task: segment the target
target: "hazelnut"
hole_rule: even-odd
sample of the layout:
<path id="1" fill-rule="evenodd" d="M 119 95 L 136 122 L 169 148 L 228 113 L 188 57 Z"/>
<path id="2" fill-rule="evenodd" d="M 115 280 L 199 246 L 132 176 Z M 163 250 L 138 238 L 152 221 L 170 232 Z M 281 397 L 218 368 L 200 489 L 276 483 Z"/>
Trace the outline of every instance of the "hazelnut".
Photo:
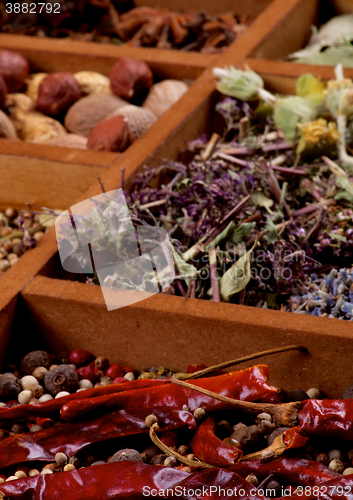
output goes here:
<path id="1" fill-rule="evenodd" d="M 46 391 L 55 396 L 59 393 L 65 391 L 70 392 L 68 393 L 74 392 L 79 388 L 79 384 L 78 375 L 75 369 L 74 369 L 68 365 L 64 364 L 63 365 L 59 365 L 51 370 L 48 371 L 44 379 L 44 383 Z"/>
<path id="2" fill-rule="evenodd" d="M 81 89 L 77 81 L 70 72 L 61 72 L 59 73 L 54 73 L 43 78 L 38 88 L 37 109 L 41 112 L 48 115 L 54 116 L 66 110 L 81 97 Z"/>
<path id="3" fill-rule="evenodd" d="M 38 367 L 44 367 L 48 369 L 51 365 L 53 361 L 54 357 L 45 351 L 37 350 L 36 351 L 32 351 L 25 356 L 21 361 L 19 366 L 20 368 L 20 372 L 24 375 L 32 375 L 34 369 Z"/>
<path id="4" fill-rule="evenodd" d="M 144 99 L 153 83 L 153 76 L 152 72 L 146 63 L 140 60 L 127 58 L 123 58 L 116 62 L 110 71 L 110 82 L 111 88 L 115 95 L 129 101 L 133 100 Z"/>
<path id="5" fill-rule="evenodd" d="M 28 75 L 29 69 L 29 65 L 25 58 L 20 54 L 15 52 L 11 52 L 6 50 L 0 50 L 0 73 L 4 79 L 9 93 L 18 92 L 23 86 Z"/>
<path id="6" fill-rule="evenodd" d="M 92 131 L 88 140 L 88 149 L 123 152 L 135 139 L 133 134 L 124 117 L 120 116 L 116 116 L 104 120 L 97 125 Z"/>

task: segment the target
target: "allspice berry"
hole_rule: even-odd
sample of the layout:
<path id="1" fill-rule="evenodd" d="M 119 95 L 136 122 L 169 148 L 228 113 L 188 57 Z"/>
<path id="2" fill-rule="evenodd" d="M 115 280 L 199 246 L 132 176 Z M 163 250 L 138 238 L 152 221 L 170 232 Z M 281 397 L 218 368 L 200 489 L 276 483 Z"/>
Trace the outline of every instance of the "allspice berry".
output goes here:
<path id="1" fill-rule="evenodd" d="M 126 461 L 143 462 L 143 459 L 141 455 L 137 450 L 131 449 L 123 449 L 116 452 L 112 457 L 110 462 Z"/>
<path id="2" fill-rule="evenodd" d="M 22 375 L 32 375 L 33 371 L 38 367 L 44 367 L 48 369 L 52 364 L 54 360 L 54 356 L 44 351 L 39 350 L 35 350 L 27 354 L 21 361 L 19 366 L 21 371 Z"/>
<path id="3" fill-rule="evenodd" d="M 17 399 L 18 394 L 21 392 L 21 387 L 19 381 L 13 373 L 5 373 L 0 375 L 0 397 L 3 399 Z"/>
<path id="4" fill-rule="evenodd" d="M 64 364 L 57 366 L 51 370 L 48 371 L 44 378 L 44 383 L 46 391 L 54 396 L 63 391 L 66 391 L 70 393 L 75 392 L 79 387 L 79 382 L 78 375 L 75 369 L 68 365 Z"/>

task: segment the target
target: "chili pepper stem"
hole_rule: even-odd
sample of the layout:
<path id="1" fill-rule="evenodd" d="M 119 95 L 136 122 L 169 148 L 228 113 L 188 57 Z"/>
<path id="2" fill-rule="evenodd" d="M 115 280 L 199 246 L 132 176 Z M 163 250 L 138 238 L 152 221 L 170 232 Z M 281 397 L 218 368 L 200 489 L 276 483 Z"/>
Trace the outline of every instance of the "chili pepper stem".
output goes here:
<path id="1" fill-rule="evenodd" d="M 241 363 L 269 355 L 292 350 L 298 350 L 303 353 L 307 353 L 307 349 L 303 346 L 297 345 L 291 345 L 267 350 L 256 353 L 249 355 L 233 360 L 214 365 L 190 374 L 180 373 L 174 374 L 174 377 L 180 380 L 189 380 L 197 378 L 217 370 L 237 365 Z"/>
<path id="2" fill-rule="evenodd" d="M 249 460 L 271 460 L 278 457 L 282 455 L 286 449 L 286 446 L 283 441 L 283 434 L 281 434 L 275 438 L 272 444 L 268 447 L 264 449 L 242 457 L 240 461 Z"/>
<path id="3" fill-rule="evenodd" d="M 298 413 L 300 406 L 300 402 L 294 402 L 282 404 L 256 403 L 238 400 L 221 395 L 178 379 L 173 376 L 169 381 L 173 383 L 196 391 L 223 402 L 228 403 L 237 409 L 253 413 L 260 413 L 265 412 L 270 414 L 274 422 L 277 426 L 282 425 L 280 426 L 292 427 L 296 425 L 297 421 Z"/>
<path id="4" fill-rule="evenodd" d="M 179 461 L 191 467 L 213 468 L 213 466 L 205 462 L 187 459 L 187 458 L 175 451 L 163 443 L 157 436 L 156 432 L 159 428 L 158 423 L 154 423 L 150 428 L 149 433 L 151 439 L 154 444 L 158 447 L 166 454 L 174 457 Z"/>

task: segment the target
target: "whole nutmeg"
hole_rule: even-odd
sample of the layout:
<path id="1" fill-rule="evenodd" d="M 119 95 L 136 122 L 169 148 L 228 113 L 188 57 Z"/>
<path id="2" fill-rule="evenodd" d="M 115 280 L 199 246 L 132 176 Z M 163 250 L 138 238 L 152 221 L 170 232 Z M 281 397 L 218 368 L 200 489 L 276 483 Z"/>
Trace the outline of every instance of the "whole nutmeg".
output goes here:
<path id="1" fill-rule="evenodd" d="M 21 392 L 20 382 L 13 373 L 5 373 L 0 375 L 0 397 L 3 399 L 17 399 L 18 394 Z"/>
<path id="2" fill-rule="evenodd" d="M 125 117 L 135 137 L 138 138 L 156 122 L 157 118 L 149 109 L 138 106 L 132 105 L 130 104 L 117 109 L 108 117 L 115 116 L 119 115 Z"/>
<path id="3" fill-rule="evenodd" d="M 32 375 L 35 368 L 40 367 L 44 367 L 48 369 L 54 361 L 54 356 L 45 351 L 40 350 L 32 351 L 22 358 L 19 365 L 20 371 L 22 375 Z"/>
<path id="4" fill-rule="evenodd" d="M 4 79 L 2 75 L 0 73 L 0 109 L 3 109 L 5 106 L 7 91 L 7 87 Z"/>
<path id="5" fill-rule="evenodd" d="M 0 73 L 4 79 L 7 87 L 8 92 L 12 93 L 20 90 L 23 86 L 28 75 L 29 71 L 29 65 L 25 58 L 20 54 L 15 52 L 11 52 L 6 50 L 0 50 Z"/>
<path id="6" fill-rule="evenodd" d="M 90 95 L 83 97 L 72 105 L 66 114 L 65 119 L 65 126 L 68 131 L 78 135 L 88 137 L 96 125 L 107 117 L 118 108 L 126 105 L 127 102 L 113 95 L 109 95 L 100 93 L 95 93 Z"/>
<path id="7" fill-rule="evenodd" d="M 110 82 L 111 88 L 115 95 L 129 101 L 140 99 L 146 95 L 153 83 L 153 73 L 145 62 L 137 59 L 123 58 L 113 65 L 110 71 Z"/>
<path id="8" fill-rule="evenodd" d="M 61 392 L 65 391 L 71 393 L 76 391 L 79 387 L 79 382 L 77 373 L 75 369 L 68 365 L 62 364 L 48 371 L 44 379 L 44 385 L 47 392 L 55 396 Z"/>
<path id="9" fill-rule="evenodd" d="M 66 110 L 81 97 L 81 87 L 71 73 L 67 72 L 60 72 L 51 74 L 42 79 L 39 85 L 37 101 L 37 109 L 41 112 L 48 115 L 54 116 Z"/>
<path id="10" fill-rule="evenodd" d="M 116 116 L 104 120 L 97 125 L 92 131 L 88 140 L 88 149 L 107 151 L 112 151 L 123 152 L 135 139 L 135 138 L 128 124 L 123 116 Z"/>

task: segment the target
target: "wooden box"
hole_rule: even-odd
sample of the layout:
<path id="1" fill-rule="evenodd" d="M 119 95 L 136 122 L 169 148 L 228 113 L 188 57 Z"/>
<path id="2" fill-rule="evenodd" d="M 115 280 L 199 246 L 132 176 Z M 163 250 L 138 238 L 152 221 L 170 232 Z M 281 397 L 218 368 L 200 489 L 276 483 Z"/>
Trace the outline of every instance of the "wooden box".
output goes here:
<path id="1" fill-rule="evenodd" d="M 45 345 L 63 355 L 74 348 L 84 348 L 122 363 L 131 363 L 139 369 L 145 366 L 163 364 L 175 369 L 184 369 L 188 363 L 203 361 L 210 364 L 273 347 L 291 344 L 302 344 L 310 350 L 308 356 L 294 352 L 263 359 L 271 366 L 271 382 L 285 388 L 301 387 L 306 390 L 315 385 L 331 396 L 339 396 L 343 388 L 353 382 L 350 370 L 342 370 L 342 364 L 353 345 L 352 322 L 306 316 L 229 304 L 182 298 L 158 294 L 129 306 L 108 313 L 100 287 L 63 279 L 53 230 L 45 236 L 37 248 L 25 254 L 3 277 L 7 285 L 15 279 L 21 282 L 22 290 L 16 304 L 4 305 L 0 316 L 2 329 L 6 328 L 12 339 L 11 351 Z M 193 139 L 213 118 L 212 105 L 215 98 L 211 76 L 207 70 L 180 103 L 181 110 L 192 101 L 197 101 L 197 107 L 180 126 L 161 142 L 147 134 L 126 153 L 119 158 L 109 172 L 103 174 L 106 190 L 114 189 L 118 185 L 121 166 L 126 168 L 128 185 L 134 172 L 145 164 L 156 165 L 162 157 L 176 158 L 178 150 L 185 140 Z M 276 77 L 272 87 L 279 92 L 288 88 L 288 79 Z M 81 200 L 99 194 L 100 190 L 98 182 L 82 195 Z M 114 292 L 117 301 L 122 300 L 121 292 Z"/>

